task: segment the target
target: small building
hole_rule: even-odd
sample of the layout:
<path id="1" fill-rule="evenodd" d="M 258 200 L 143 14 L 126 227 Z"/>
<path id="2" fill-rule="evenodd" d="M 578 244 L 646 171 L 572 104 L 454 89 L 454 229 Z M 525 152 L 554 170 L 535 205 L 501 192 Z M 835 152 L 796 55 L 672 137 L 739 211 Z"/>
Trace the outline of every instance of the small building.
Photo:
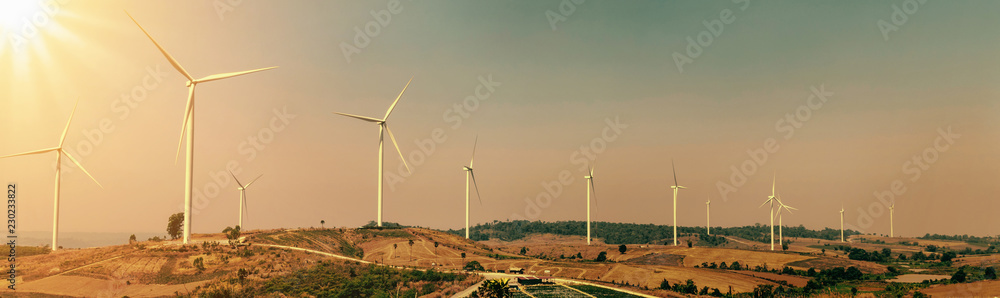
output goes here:
<path id="1" fill-rule="evenodd" d="M 523 268 L 515 267 L 511 267 L 507 269 L 509 273 L 513 273 L 524 274 L 524 270 Z"/>
<path id="2" fill-rule="evenodd" d="M 535 277 L 519 277 L 517 278 L 518 284 L 525 286 L 541 284 L 542 283 L 542 279 Z"/>

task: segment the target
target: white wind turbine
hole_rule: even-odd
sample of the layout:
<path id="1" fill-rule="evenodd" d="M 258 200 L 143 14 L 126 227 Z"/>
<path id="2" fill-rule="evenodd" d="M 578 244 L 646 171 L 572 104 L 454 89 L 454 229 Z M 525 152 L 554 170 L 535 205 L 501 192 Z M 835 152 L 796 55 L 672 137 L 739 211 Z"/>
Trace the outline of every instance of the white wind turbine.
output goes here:
<path id="1" fill-rule="evenodd" d="M 55 178 L 54 199 L 53 222 L 52 245 L 51 249 L 54 251 L 58 249 L 59 209 L 61 182 L 61 159 L 63 154 L 77 166 L 89 177 L 102 188 L 104 187 L 67 151 L 63 150 L 63 145 L 69 129 L 73 117 L 75 114 L 76 106 L 75 104 L 73 111 L 60 138 L 59 144 L 57 147 L 33 151 L 10 155 L 0 157 L 0 159 L 10 157 L 45 153 L 53 151 L 57 153 L 55 167 Z"/>
<path id="2" fill-rule="evenodd" d="M 842 205 L 842 209 L 840 210 L 840 214 L 841 232 L 841 242 L 845 242 L 844 235 L 844 213 L 845 211 Z"/>
<path id="3" fill-rule="evenodd" d="M 190 74 L 158 43 L 151 36 L 130 14 L 129 16 L 133 21 L 153 43 L 165 57 L 173 67 L 187 79 L 186 85 L 189 90 L 188 98 L 185 109 L 185 113 L 175 162 L 179 157 L 181 145 L 186 140 L 186 157 L 184 217 L 183 236 L 183 243 L 188 244 L 191 232 L 191 212 L 193 183 L 194 137 L 194 97 L 197 84 L 244 75 L 256 72 L 272 69 L 277 67 L 262 68 L 253 70 L 210 75 L 199 79 L 196 79 Z"/>
<path id="4" fill-rule="evenodd" d="M 676 176 L 676 171 L 672 160 L 672 169 L 673 171 L 674 185 L 670 187 L 673 189 L 673 242 L 674 246 L 678 246 L 677 233 L 677 197 L 679 189 L 684 189 L 687 187 L 679 186 Z"/>
<path id="5" fill-rule="evenodd" d="M 240 229 L 246 231 L 243 222 L 244 207 L 246 206 L 246 201 L 245 190 L 262 176 L 262 174 L 258 176 L 251 181 L 245 185 L 241 183 L 235 175 L 230 171 L 231 174 L 238 186 L 237 188 L 240 192 L 240 198 L 238 203 L 239 207 L 239 214 L 238 225 Z M 248 215 L 248 210 L 246 212 Z"/>
<path id="6" fill-rule="evenodd" d="M 707 235 L 711 235 L 710 232 L 710 202 L 711 204 L 710 198 L 707 198 L 706 207 L 706 221 Z"/>
<path id="7" fill-rule="evenodd" d="M 586 206 L 587 214 L 587 244 L 590 245 L 591 243 L 591 193 L 593 190 L 596 205 L 596 191 L 593 180 L 594 178 L 594 171 L 596 167 L 596 158 L 594 163 L 589 169 L 589 175 L 584 177 L 587 181 L 587 208 Z"/>
<path id="8" fill-rule="evenodd" d="M 894 218 L 894 206 L 895 204 L 894 199 L 893 201 L 889 207 L 890 213 L 890 238 L 894 237 L 894 229 L 893 224 Z"/>
<path id="9" fill-rule="evenodd" d="M 478 135 L 475 140 L 472 155 L 469 166 L 464 166 L 463 170 L 467 172 L 465 185 L 466 191 L 465 210 L 466 208 L 465 219 L 466 228 L 465 235 L 466 239 L 469 239 L 470 224 L 469 223 L 470 195 L 470 189 L 469 185 L 471 180 L 472 185 L 475 187 L 480 204 L 482 205 L 481 197 L 478 188 L 475 178 L 473 168 L 475 151 L 478 140 Z"/>
<path id="10" fill-rule="evenodd" d="M 771 250 L 774 251 L 774 211 L 773 204 L 776 198 L 775 190 L 776 174 L 772 183 L 772 194 L 768 196 L 768 198 L 759 208 L 765 205 L 770 204 L 769 210 L 771 215 L 769 217 L 770 221 L 770 240 Z"/>
<path id="11" fill-rule="evenodd" d="M 777 215 L 779 220 L 779 245 L 783 245 L 783 231 L 782 214 L 781 214 L 783 210 L 789 212 L 787 213 L 792 213 L 792 210 L 797 210 L 799 209 L 784 204 L 780 199 L 780 195 L 776 195 L 776 199 L 779 204 Z"/>
<path id="12" fill-rule="evenodd" d="M 382 214 L 383 192 L 383 180 L 384 134 L 388 134 L 402 161 L 408 172 L 410 172 L 405 160 L 391 131 L 388 127 L 386 121 L 411 81 L 412 81 L 412 76 L 390 107 L 388 109 L 384 117 L 381 119 L 337 112 L 333 112 L 340 115 L 358 119 L 369 122 L 376 123 L 379 127 L 378 165 L 378 172 L 377 211 L 377 223 L 378 227 L 382 227 Z"/>

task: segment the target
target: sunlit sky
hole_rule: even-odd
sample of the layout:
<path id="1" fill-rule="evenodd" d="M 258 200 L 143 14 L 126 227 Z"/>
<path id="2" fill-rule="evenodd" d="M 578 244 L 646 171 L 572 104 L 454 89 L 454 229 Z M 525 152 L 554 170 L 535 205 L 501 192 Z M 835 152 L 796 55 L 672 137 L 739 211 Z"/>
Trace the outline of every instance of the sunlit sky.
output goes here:
<path id="1" fill-rule="evenodd" d="M 521 218 L 551 221 L 585 219 L 585 156 L 579 151 L 597 152 L 595 221 L 670 224 L 673 159 L 681 186 L 677 223 L 683 226 L 705 226 L 705 200 L 711 198 L 712 226 L 737 226 L 768 222 L 767 208 L 757 208 L 769 195 L 773 174 L 783 202 L 800 210 L 782 219 L 786 225 L 839 228 L 839 210 L 843 204 L 848 228 L 888 235 L 889 213 L 873 193 L 889 191 L 898 179 L 894 232 L 908 237 L 931 233 L 996 235 L 1000 170 L 1000 127 L 998 103 L 1000 3 L 991 1 L 929 2 L 915 8 L 898 1 L 754 1 L 749 4 L 729 1 L 587 1 L 572 8 L 559 1 L 404 1 L 390 14 L 385 1 L 243 1 L 232 7 L 225 1 L 53 1 L 0 15 L 0 156 L 56 146 L 76 100 L 80 103 L 64 146 L 105 186 L 101 188 L 66 161 L 63 168 L 60 230 L 66 232 L 164 232 L 168 215 L 183 211 L 184 161 L 174 162 L 187 91 L 185 81 L 123 12 L 127 11 L 195 77 L 273 66 L 277 69 L 199 85 L 196 103 L 195 182 L 195 233 L 218 232 L 237 223 L 238 193 L 225 168 L 234 164 L 241 180 L 263 175 L 248 191 L 247 228 L 334 226 L 356 227 L 376 219 L 377 126 L 331 113 L 342 112 L 380 118 L 411 77 L 412 81 L 388 122 L 414 173 L 401 180 L 386 181 L 384 221 L 436 228 L 459 228 L 464 225 L 465 171 L 478 134 L 475 168 L 483 203 L 472 197 L 472 223 Z M 17 183 L 20 231 L 51 231 L 55 153 L 0 159 L 0 181 Z M 385 171 L 399 176 L 402 163 L 387 137 Z M 723 27 L 699 53 L 689 54 L 689 41 L 712 34 L 705 24 Z M 564 172 L 572 178 L 551 200 L 539 196 Z M 778 146 L 759 166 L 749 154 L 772 142 Z M 733 167 L 753 170 L 742 184 L 732 181 Z M 817 107 L 813 89 L 827 93 L 826 102 Z M 692 58 L 679 71 L 674 53 Z M 898 29 L 883 35 L 880 20 Z M 359 51 L 345 57 L 344 46 L 355 46 Z M 937 140 L 947 130 L 961 137 Z M 731 23 L 715 22 L 728 10 Z M 785 118 L 799 112 L 795 127 Z M 605 131 L 616 118 L 622 127 Z"/>

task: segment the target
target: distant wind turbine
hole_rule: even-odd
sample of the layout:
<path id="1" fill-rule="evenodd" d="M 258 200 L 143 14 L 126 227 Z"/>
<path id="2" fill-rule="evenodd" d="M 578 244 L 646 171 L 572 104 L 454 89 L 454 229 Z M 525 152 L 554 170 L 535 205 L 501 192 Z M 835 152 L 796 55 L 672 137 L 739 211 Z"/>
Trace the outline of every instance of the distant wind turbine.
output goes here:
<path id="1" fill-rule="evenodd" d="M 890 206 L 889 205 L 890 215 L 890 238 L 894 237 L 894 229 L 893 225 L 894 221 L 894 207 L 895 203 L 894 200 Z"/>
<path id="2" fill-rule="evenodd" d="M 774 209 L 773 204 L 776 198 L 775 190 L 776 178 L 776 173 L 772 183 L 772 194 L 768 196 L 768 198 L 759 208 L 764 206 L 770 204 L 769 210 L 771 215 L 769 217 L 770 221 L 770 240 L 771 250 L 774 251 Z"/>
<path id="3" fill-rule="evenodd" d="M 247 230 L 243 223 L 244 207 L 247 205 L 246 202 L 245 190 L 262 176 L 262 174 L 258 176 L 244 186 L 230 170 L 231 174 L 238 186 L 237 188 L 240 192 L 240 198 L 238 203 L 239 207 L 239 213 L 238 226 L 243 230 Z M 248 215 L 248 210 L 246 212 Z"/>
<path id="4" fill-rule="evenodd" d="M 584 177 L 587 181 L 587 208 L 586 206 L 587 214 L 587 244 L 590 245 L 591 243 L 591 193 L 593 190 L 596 205 L 596 191 L 593 180 L 594 178 L 594 173 L 596 166 L 596 158 L 594 164 L 589 167 L 589 175 Z"/>
<path id="5" fill-rule="evenodd" d="M 478 136 L 477 136 L 474 143 L 474 149 L 473 147 L 472 157 L 468 166 L 464 166 L 463 169 L 467 172 L 465 185 L 466 191 L 465 209 L 466 209 L 465 219 L 466 229 L 465 233 L 466 239 L 469 239 L 470 227 L 469 219 L 470 199 L 470 177 L 471 179 L 471 184 L 475 187 L 477 194 L 477 198 L 479 198 L 480 205 L 482 205 L 482 201 L 475 178 L 473 168 L 475 152 L 476 146 L 478 142 Z"/>
<path id="6" fill-rule="evenodd" d="M 75 158 L 62 148 L 78 104 L 77 102 L 62 134 L 59 143 L 57 147 L 39 150 L 4 156 L 0 157 L 0 159 L 18 156 L 38 154 L 56 151 L 55 176 L 54 199 L 53 219 L 52 250 L 54 251 L 59 249 L 58 242 L 59 218 L 59 210 L 61 183 L 61 158 L 64 155 L 77 166 L 101 188 L 103 187 Z"/>
<path id="7" fill-rule="evenodd" d="M 782 218 L 782 214 L 781 214 L 783 210 L 789 212 L 787 213 L 792 213 L 792 210 L 797 210 L 799 209 L 784 204 L 780 199 L 780 195 L 777 195 L 776 198 L 777 202 L 779 203 L 777 215 L 779 220 L 779 245 L 783 245 L 783 233 L 782 226 L 783 228 Z"/>
<path id="8" fill-rule="evenodd" d="M 408 86 L 412 80 L 412 76 L 390 107 L 388 109 L 384 117 L 381 119 L 337 112 L 333 112 L 340 115 L 358 119 L 369 122 L 376 123 L 379 127 L 378 167 L 378 172 L 377 213 L 377 223 L 378 227 L 382 227 L 383 184 L 384 176 L 383 177 L 384 141 L 384 134 L 388 134 L 402 161 L 408 172 L 410 171 L 405 159 L 391 131 L 388 127 L 386 121 Z"/>
<path id="9" fill-rule="evenodd" d="M 710 198 L 707 198 L 706 207 L 706 221 L 707 235 L 711 235 L 710 232 L 710 202 L 711 204 Z"/>
<path id="10" fill-rule="evenodd" d="M 673 161 L 672 162 L 672 169 L 673 171 L 674 185 L 670 187 L 673 189 L 673 242 L 674 246 L 678 246 L 677 233 L 677 198 L 679 189 L 684 189 L 687 187 L 680 186 L 677 181 L 676 172 Z"/>
<path id="11" fill-rule="evenodd" d="M 190 74 L 158 43 L 152 37 L 130 14 L 126 13 L 152 42 L 175 69 L 183 75 L 187 80 L 186 85 L 189 90 L 181 132 L 175 163 L 179 157 L 181 146 L 186 141 L 186 158 L 184 215 L 183 236 L 183 243 L 188 244 L 191 232 L 191 213 L 193 184 L 194 140 L 194 107 L 195 89 L 197 84 L 239 76 L 261 71 L 272 69 L 277 67 L 260 68 L 252 70 L 219 74 L 211 75 L 198 79 L 196 79 Z"/>
<path id="12" fill-rule="evenodd" d="M 845 242 L 844 233 L 844 213 L 845 211 L 842 205 L 842 209 L 840 210 L 840 214 L 841 232 L 841 242 Z"/>

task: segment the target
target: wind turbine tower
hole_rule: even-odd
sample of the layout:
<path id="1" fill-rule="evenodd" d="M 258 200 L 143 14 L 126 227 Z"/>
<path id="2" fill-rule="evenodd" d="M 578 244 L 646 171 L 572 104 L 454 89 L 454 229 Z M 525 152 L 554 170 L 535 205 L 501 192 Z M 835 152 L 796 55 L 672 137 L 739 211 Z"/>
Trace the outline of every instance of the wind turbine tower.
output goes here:
<path id="1" fill-rule="evenodd" d="M 675 166 L 672 160 L 672 168 L 674 181 L 675 183 L 671 187 L 673 191 L 673 242 L 674 246 L 678 246 L 678 242 L 677 237 L 678 234 L 677 229 L 677 198 L 679 189 L 684 189 L 687 187 L 680 186 L 677 181 Z"/>
<path id="2" fill-rule="evenodd" d="M 589 171 L 589 175 L 584 177 L 587 181 L 587 204 L 586 208 L 587 212 L 587 245 L 591 245 L 591 193 L 592 191 L 594 196 L 596 204 L 596 191 L 593 180 L 594 178 L 594 171 L 596 167 L 596 158 L 594 164 L 590 167 Z"/>
<path id="3" fill-rule="evenodd" d="M 469 214 L 470 204 L 470 177 L 471 179 L 471 184 L 475 187 L 480 204 L 482 205 L 481 197 L 479 193 L 478 186 L 475 179 L 473 167 L 475 151 L 478 140 L 478 135 L 475 140 L 472 155 L 469 166 L 462 167 L 467 172 L 465 185 L 466 193 L 465 208 L 466 206 L 465 221 L 466 226 L 465 235 L 466 239 L 470 238 L 469 234 L 470 232 Z"/>

